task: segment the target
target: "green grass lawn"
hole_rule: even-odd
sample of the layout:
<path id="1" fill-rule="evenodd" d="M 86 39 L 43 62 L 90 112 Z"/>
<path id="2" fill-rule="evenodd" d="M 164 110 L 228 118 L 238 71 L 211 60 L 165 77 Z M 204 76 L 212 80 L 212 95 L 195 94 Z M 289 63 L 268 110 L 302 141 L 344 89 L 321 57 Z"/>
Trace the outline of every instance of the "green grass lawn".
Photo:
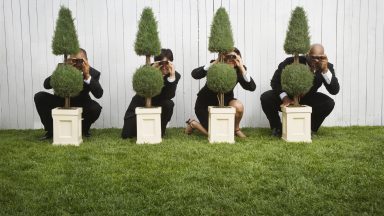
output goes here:
<path id="1" fill-rule="evenodd" d="M 296 143 L 289 143 L 270 137 L 268 129 L 243 129 L 250 138 L 237 141 L 235 145 L 225 144 L 209 144 L 205 137 L 195 134 L 188 136 L 183 134 L 181 128 L 169 129 L 161 145 L 137 145 L 134 140 L 123 140 L 119 138 L 120 129 L 92 130 L 93 137 L 84 140 L 80 147 L 62 147 L 54 146 L 48 141 L 38 141 L 37 138 L 43 134 L 42 130 L 0 130 L 0 215 L 256 215 L 384 215 L 384 127 L 332 127 L 321 129 L 312 144 Z"/>

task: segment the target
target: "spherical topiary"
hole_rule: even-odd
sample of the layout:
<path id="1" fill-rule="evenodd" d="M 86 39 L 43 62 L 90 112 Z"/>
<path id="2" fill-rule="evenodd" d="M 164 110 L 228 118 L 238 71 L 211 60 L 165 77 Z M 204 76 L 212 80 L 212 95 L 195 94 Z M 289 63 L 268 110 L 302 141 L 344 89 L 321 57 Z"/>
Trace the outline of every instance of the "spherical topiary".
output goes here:
<path id="1" fill-rule="evenodd" d="M 221 7 L 222 8 L 219 8 L 215 14 L 211 27 L 211 31 L 209 39 L 209 51 L 223 53 L 232 51 L 234 46 L 234 42 L 233 37 L 230 20 L 228 15 L 225 9 Z"/>
<path id="2" fill-rule="evenodd" d="M 81 72 L 81 71 L 70 65 L 64 64 L 59 64 L 56 69 L 53 73 L 51 77 L 50 82 L 51 85 L 54 90 L 55 95 L 57 95 L 61 97 L 72 97 L 76 96 L 82 91 L 83 87 L 83 76 Z"/>
<path id="3" fill-rule="evenodd" d="M 162 74 L 160 70 L 156 68 L 149 66 L 146 65 L 141 67 L 137 69 L 133 76 L 132 82 L 134 91 L 140 96 L 147 98 L 151 98 L 161 93 L 164 83 Z"/>
<path id="4" fill-rule="evenodd" d="M 292 12 L 288 28 L 286 35 L 284 46 L 284 49 L 287 54 L 297 55 L 299 54 L 303 54 L 307 53 L 310 48 L 310 43 L 309 28 L 307 19 L 306 14 L 303 8 L 301 7 L 296 7 L 294 11 Z"/>
<path id="5" fill-rule="evenodd" d="M 68 8 L 62 6 L 59 11 L 59 15 L 56 22 L 56 26 L 54 34 L 52 41 L 52 50 L 53 54 L 58 55 L 64 55 L 66 56 L 70 54 L 75 54 L 79 52 L 79 43 L 71 12 Z"/>
<path id="6" fill-rule="evenodd" d="M 143 56 L 159 55 L 161 50 L 161 46 L 160 41 L 158 34 L 157 27 L 157 23 L 154 16 L 152 9 L 148 7 L 147 7 L 145 8 L 144 8 L 139 22 L 138 31 L 136 36 L 136 40 L 134 46 L 136 54 L 140 56 L 145 55 Z"/>
<path id="7" fill-rule="evenodd" d="M 295 101 L 295 106 L 298 106 L 297 101 L 298 96 L 305 94 L 309 91 L 313 84 L 314 75 L 313 74 L 306 65 L 302 64 L 292 64 L 287 66 L 286 66 L 282 72 L 281 77 L 281 82 L 282 88 L 288 95 L 293 97 L 296 98 Z"/>
<path id="8" fill-rule="evenodd" d="M 207 76 L 207 85 L 209 89 L 217 93 L 225 93 L 231 91 L 235 86 L 237 82 L 237 75 L 235 69 L 230 66 L 227 64 L 221 63 L 217 63 L 219 64 L 214 64 L 208 69 Z"/>

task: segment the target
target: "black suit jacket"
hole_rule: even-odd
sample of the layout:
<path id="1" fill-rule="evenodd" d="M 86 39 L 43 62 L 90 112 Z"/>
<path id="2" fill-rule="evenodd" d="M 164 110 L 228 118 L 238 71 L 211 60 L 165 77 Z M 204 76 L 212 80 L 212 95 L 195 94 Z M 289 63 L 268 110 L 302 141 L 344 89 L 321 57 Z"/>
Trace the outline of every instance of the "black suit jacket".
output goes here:
<path id="1" fill-rule="evenodd" d="M 164 83 L 164 85 L 162 89 L 160 94 L 152 98 L 152 102 L 155 104 L 160 102 L 161 101 L 166 100 L 170 100 L 175 97 L 175 96 L 177 85 L 181 77 L 181 76 L 176 70 L 175 75 L 175 79 L 173 82 L 169 82 L 168 80 L 169 74 L 163 77 Z"/>
<path id="2" fill-rule="evenodd" d="M 205 84 L 203 88 L 197 93 L 199 103 L 201 102 L 204 104 L 196 104 L 196 106 L 205 106 L 208 104 L 212 104 L 213 101 L 217 102 L 217 93 L 214 92 L 208 88 L 207 84 Z M 242 88 L 246 90 L 253 91 L 256 89 L 256 85 L 252 78 L 249 82 L 246 81 L 242 75 L 240 70 L 236 68 L 237 76 L 237 82 L 235 86 L 236 86 L 238 82 L 242 87 Z M 207 71 L 204 70 L 204 65 L 193 70 L 191 74 L 194 79 L 200 79 L 204 78 L 207 74 Z M 232 90 L 224 94 L 224 100 L 226 101 L 230 99 L 234 98 L 233 88 Z"/>
<path id="3" fill-rule="evenodd" d="M 98 99 L 102 97 L 103 93 L 103 90 L 99 82 L 100 76 L 101 73 L 95 69 L 91 67 L 90 68 L 90 73 L 91 79 L 90 84 L 88 84 L 84 82 L 83 86 L 83 90 L 80 92 L 78 96 L 71 98 L 72 99 L 82 101 L 87 100 L 91 100 L 89 93 L 90 91 L 94 96 L 94 97 Z M 44 84 L 44 88 L 48 89 L 52 89 L 52 87 L 50 84 L 51 75 L 49 77 L 45 79 Z"/>
<path id="4" fill-rule="evenodd" d="M 328 63 L 328 68 L 329 70 L 332 74 L 332 78 L 330 84 L 327 83 L 322 75 L 322 71 L 316 71 L 314 74 L 313 86 L 311 88 L 308 92 L 304 97 L 310 96 L 317 92 L 320 87 L 324 84 L 327 90 L 330 94 L 335 95 L 338 93 L 340 88 L 337 77 L 336 77 L 333 65 L 334 64 Z M 271 86 L 276 95 L 278 96 L 283 92 L 281 84 L 281 74 L 284 68 L 288 65 L 292 64 L 294 60 L 294 58 L 293 57 L 289 57 L 279 64 L 278 68 L 275 72 L 272 78 L 271 82 Z M 304 56 L 300 56 L 298 61 L 302 64 L 307 64 L 306 57 Z"/>

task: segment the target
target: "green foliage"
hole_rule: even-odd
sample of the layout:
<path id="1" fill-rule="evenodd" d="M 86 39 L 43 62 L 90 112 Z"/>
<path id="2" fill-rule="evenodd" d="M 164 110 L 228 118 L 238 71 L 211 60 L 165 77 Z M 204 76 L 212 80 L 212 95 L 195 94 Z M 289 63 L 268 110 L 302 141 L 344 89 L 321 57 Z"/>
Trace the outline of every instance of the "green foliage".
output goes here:
<path id="1" fill-rule="evenodd" d="M 213 21 L 211 27 L 211 31 L 209 39 L 209 51 L 213 52 L 217 52 L 221 53 L 225 52 L 229 52 L 233 50 L 234 44 L 233 36 L 229 17 L 225 9 L 221 7 L 217 11 L 213 19 Z"/>
<path id="2" fill-rule="evenodd" d="M 148 7 L 146 7 L 143 11 L 139 22 L 138 31 L 136 36 L 136 40 L 134 45 L 136 54 L 140 56 L 144 55 L 145 56 L 155 55 L 159 55 L 161 50 L 161 46 L 160 41 L 158 34 L 157 27 L 157 22 L 155 19 L 152 9 Z"/>
<path id="3" fill-rule="evenodd" d="M 235 86 L 237 82 L 237 75 L 235 69 L 230 66 L 227 64 L 221 63 L 217 63 L 219 64 L 213 64 L 209 69 L 207 73 L 207 84 L 208 88 L 217 93 L 225 93 L 231 91 Z"/>
<path id="4" fill-rule="evenodd" d="M 303 54 L 307 53 L 310 48 L 310 43 L 309 28 L 307 19 L 306 14 L 303 8 L 301 7 L 296 7 L 294 11 L 292 12 L 290 21 L 286 36 L 284 45 L 284 49 L 287 54 L 292 54 L 294 55 Z"/>
<path id="5" fill-rule="evenodd" d="M 149 66 L 145 65 L 137 69 L 133 76 L 133 88 L 136 92 L 139 95 L 146 98 L 151 98 L 161 93 L 164 83 L 162 74 L 160 70 L 156 68 Z"/>
<path id="6" fill-rule="evenodd" d="M 83 88 L 83 76 L 79 70 L 74 67 L 70 65 L 64 64 L 59 64 L 56 69 L 53 73 L 51 77 L 50 83 L 52 87 L 54 90 L 55 95 L 57 95 L 61 97 L 73 97 L 78 95 Z"/>
<path id="7" fill-rule="evenodd" d="M 299 96 L 308 92 L 309 91 L 313 84 L 314 75 L 313 74 L 306 65 L 302 64 L 292 64 L 287 66 L 286 66 L 282 72 L 281 77 L 281 81 L 282 89 L 287 92 L 288 95 L 293 96 Z"/>
<path id="8" fill-rule="evenodd" d="M 58 55 L 64 55 L 75 54 L 79 52 L 79 43 L 71 12 L 68 8 L 61 6 L 58 18 L 56 22 L 56 26 L 52 42 L 52 50 L 53 54 Z"/>

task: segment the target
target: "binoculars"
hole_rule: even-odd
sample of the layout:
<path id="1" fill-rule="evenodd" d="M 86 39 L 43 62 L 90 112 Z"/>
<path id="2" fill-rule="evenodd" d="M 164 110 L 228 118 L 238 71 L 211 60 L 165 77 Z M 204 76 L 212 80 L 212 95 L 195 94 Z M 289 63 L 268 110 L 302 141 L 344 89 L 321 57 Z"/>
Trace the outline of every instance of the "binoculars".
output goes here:
<path id="1" fill-rule="evenodd" d="M 71 65 L 80 70 L 82 70 L 84 60 L 83 59 L 79 59 L 71 58 L 73 59 L 68 59 L 66 63 Z"/>
<path id="2" fill-rule="evenodd" d="M 234 61 L 236 59 L 236 55 L 232 54 L 228 54 L 230 55 L 225 55 L 224 57 L 224 61 L 228 62 L 229 61 Z"/>

